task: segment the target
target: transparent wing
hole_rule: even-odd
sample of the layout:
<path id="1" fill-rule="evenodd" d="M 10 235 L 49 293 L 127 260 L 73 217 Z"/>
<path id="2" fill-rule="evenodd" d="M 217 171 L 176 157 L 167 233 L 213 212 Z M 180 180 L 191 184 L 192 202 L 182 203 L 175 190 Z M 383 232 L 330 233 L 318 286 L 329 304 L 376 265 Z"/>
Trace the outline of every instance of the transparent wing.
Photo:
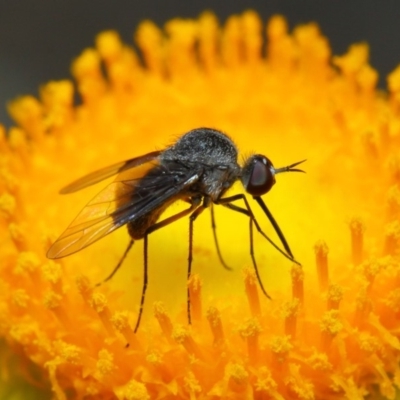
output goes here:
<path id="1" fill-rule="evenodd" d="M 199 171 L 190 171 L 179 168 L 167 168 L 150 162 L 146 174 L 138 178 L 122 179 L 118 175 L 116 181 L 112 183 L 91 200 L 70 225 L 51 247 L 46 256 L 52 259 L 65 257 L 86 247 L 124 225 L 154 210 L 175 197 L 199 179 Z"/>
<path id="2" fill-rule="evenodd" d="M 161 151 L 155 151 L 150 153 L 118 163 L 112 165 L 99 170 L 93 172 L 75 181 L 63 188 L 59 193 L 64 194 L 75 192 L 82 189 L 95 184 L 112 176 L 122 172 L 136 167 L 153 160 L 156 160 L 161 153 Z"/>

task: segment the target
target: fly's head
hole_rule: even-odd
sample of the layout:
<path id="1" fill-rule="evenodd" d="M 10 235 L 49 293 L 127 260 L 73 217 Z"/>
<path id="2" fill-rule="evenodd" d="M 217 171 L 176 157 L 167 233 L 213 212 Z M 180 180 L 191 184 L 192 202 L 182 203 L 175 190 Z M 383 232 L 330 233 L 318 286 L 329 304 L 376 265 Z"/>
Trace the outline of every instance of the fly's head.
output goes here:
<path id="1" fill-rule="evenodd" d="M 272 187 L 275 183 L 275 170 L 270 160 L 266 157 L 262 155 L 253 155 L 247 159 L 242 170 L 241 180 L 246 192 L 254 196 L 260 196 L 268 192 Z"/>
<path id="2" fill-rule="evenodd" d="M 305 172 L 295 167 L 305 161 L 305 160 L 280 168 L 274 168 L 273 164 L 266 156 L 257 154 L 247 159 L 242 169 L 241 180 L 246 192 L 255 197 L 259 197 L 269 192 L 275 183 L 275 174 L 283 172 Z"/>

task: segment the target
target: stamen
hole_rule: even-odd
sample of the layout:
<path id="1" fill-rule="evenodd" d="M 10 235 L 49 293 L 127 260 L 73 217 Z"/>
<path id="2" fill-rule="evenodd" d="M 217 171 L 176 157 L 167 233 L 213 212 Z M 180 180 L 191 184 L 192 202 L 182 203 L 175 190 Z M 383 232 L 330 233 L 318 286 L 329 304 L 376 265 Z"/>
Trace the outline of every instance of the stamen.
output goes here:
<path id="1" fill-rule="evenodd" d="M 258 283 L 254 269 L 246 267 L 243 271 L 244 274 L 245 288 L 247 298 L 250 308 L 252 316 L 256 317 L 261 315 L 261 308 L 259 299 L 258 288 Z"/>
<path id="2" fill-rule="evenodd" d="M 321 292 L 325 292 L 327 289 L 329 281 L 328 257 L 329 250 L 327 244 L 321 240 L 316 243 L 314 247 L 316 258 L 316 264 L 320 290 Z"/>
<path id="3" fill-rule="evenodd" d="M 261 330 L 261 326 L 256 318 L 252 318 L 243 324 L 238 330 L 242 338 L 246 340 L 249 359 L 252 364 L 254 365 L 258 362 L 259 346 L 258 341 Z"/>
<path id="4" fill-rule="evenodd" d="M 99 34 L 96 38 L 96 46 L 102 59 L 105 62 L 107 70 L 107 77 L 112 85 L 116 96 L 129 92 L 134 89 L 137 84 L 139 76 L 138 58 L 134 50 L 126 46 L 123 46 L 120 38 L 117 32 L 113 31 L 107 31 Z"/>
<path id="5" fill-rule="evenodd" d="M 67 400 L 67 398 L 66 394 L 57 378 L 57 367 L 59 364 L 59 362 L 53 360 L 46 363 L 45 366 L 48 372 L 52 388 L 52 391 L 54 392 L 56 400 Z"/>
<path id="6" fill-rule="evenodd" d="M 9 229 L 10 236 L 13 242 L 16 247 L 20 252 L 28 250 L 26 232 L 24 228 L 21 227 L 21 225 L 11 222 L 8 226 L 8 231 Z"/>
<path id="7" fill-rule="evenodd" d="M 202 355 L 201 351 L 199 347 L 192 337 L 188 329 L 185 328 L 181 326 L 177 326 L 173 331 L 172 334 L 172 338 L 178 343 L 182 345 L 188 353 L 195 356 L 200 359 L 203 358 Z"/>
<path id="8" fill-rule="evenodd" d="M 17 159 L 25 167 L 30 165 L 30 153 L 28 145 L 28 141 L 27 136 L 24 130 L 18 127 L 12 127 L 9 131 L 9 141 L 10 149 L 14 151 Z M 15 101 L 18 102 L 19 100 Z"/>
<path id="9" fill-rule="evenodd" d="M 281 397 L 278 390 L 278 386 L 277 382 L 273 378 L 272 374 L 266 366 L 262 366 L 257 372 L 257 380 L 255 384 L 255 396 L 258 400 L 258 395 L 260 399 L 266 399 L 270 398 L 274 399 L 278 399 Z"/>
<path id="10" fill-rule="evenodd" d="M 399 185 L 394 185 L 388 190 L 387 195 L 386 204 L 387 208 L 387 212 L 388 220 L 392 220 L 396 218 L 400 215 L 400 190 Z"/>
<path id="11" fill-rule="evenodd" d="M 135 335 L 133 329 L 129 324 L 129 317 L 128 312 L 124 311 L 114 313 L 111 317 L 110 321 L 113 325 L 115 329 L 121 333 L 125 339 L 127 344 L 130 348 L 134 348 L 136 350 L 140 350 L 141 348 L 140 344 L 137 338 L 137 335 Z"/>
<path id="12" fill-rule="evenodd" d="M 303 304 L 304 300 L 304 272 L 301 266 L 297 265 L 298 264 L 293 264 L 291 269 L 292 287 L 292 297 L 299 300 L 299 304 Z"/>
<path id="13" fill-rule="evenodd" d="M 115 336 L 114 328 L 111 322 L 111 312 L 107 305 L 107 299 L 105 295 L 101 293 L 95 293 L 90 285 L 89 279 L 83 276 L 81 276 L 76 279 L 78 289 L 86 303 L 94 310 L 95 310 L 107 332 L 111 336 Z"/>
<path id="14" fill-rule="evenodd" d="M 383 301 L 386 306 L 392 311 L 395 316 L 396 319 L 400 319 L 400 288 L 396 288 L 398 289 L 391 290 Z"/>
<path id="15" fill-rule="evenodd" d="M 386 225 L 385 233 L 384 254 L 387 255 L 395 255 L 398 251 L 400 236 L 400 225 L 399 221 L 396 220 Z"/>
<path id="16" fill-rule="evenodd" d="M 273 16 L 267 26 L 268 48 L 267 47 L 268 63 L 275 74 L 286 76 L 295 69 L 294 58 L 295 50 L 294 40 L 288 33 L 288 25 L 286 20 L 281 16 Z"/>
<path id="17" fill-rule="evenodd" d="M 107 305 L 108 303 L 106 296 L 103 294 L 94 292 L 89 300 L 89 305 L 95 310 L 104 326 L 110 336 L 115 336 L 113 326 L 111 322 L 111 312 Z"/>
<path id="18" fill-rule="evenodd" d="M 176 376 L 176 367 L 173 363 L 165 362 L 165 353 L 162 353 L 157 350 L 151 350 L 146 357 L 146 361 L 150 367 L 150 371 L 154 372 L 154 376 L 160 377 L 164 382 L 171 382 Z M 171 343 L 175 344 L 173 341 Z"/>
<path id="19" fill-rule="evenodd" d="M 202 283 L 200 278 L 198 274 L 192 274 L 189 280 L 188 285 L 190 295 L 191 317 L 193 321 L 201 321 L 202 317 L 202 310 L 201 291 Z"/>
<path id="20" fill-rule="evenodd" d="M 389 162 L 388 167 L 391 179 L 393 183 L 397 185 L 400 184 L 400 161 L 397 155 L 398 154 L 392 154 L 389 158 Z"/>
<path id="21" fill-rule="evenodd" d="M 40 265 L 40 261 L 38 255 L 35 253 L 30 251 L 28 252 L 23 252 L 19 253 L 16 264 L 15 264 L 13 272 L 16 275 L 31 275 L 36 273 L 39 269 Z"/>
<path id="22" fill-rule="evenodd" d="M 98 51 L 101 58 L 108 64 L 113 62 L 120 58 L 123 50 L 123 46 L 118 33 L 114 31 L 106 31 L 97 35 L 96 40 L 96 47 Z"/>
<path id="23" fill-rule="evenodd" d="M 109 380 L 112 379 L 116 379 L 111 375 L 116 375 L 117 368 L 114 361 L 114 354 L 107 350 L 101 349 L 98 353 L 98 359 L 96 363 L 96 377 L 103 382 L 105 378 Z"/>
<path id="24" fill-rule="evenodd" d="M 162 302 L 155 302 L 153 308 L 154 306 L 154 314 L 160 326 L 162 331 L 167 339 L 172 343 L 172 336 L 173 328 L 172 323 L 164 305 Z"/>
<path id="25" fill-rule="evenodd" d="M 7 218 L 13 218 L 15 215 L 16 210 L 17 206 L 15 197 L 7 192 L 0 195 L 0 213 L 4 215 Z"/>
<path id="26" fill-rule="evenodd" d="M 373 259 L 369 260 L 367 260 L 362 263 L 360 267 L 363 275 L 366 280 L 368 285 L 366 289 L 367 291 L 367 295 L 371 294 L 372 285 L 376 277 L 380 271 L 382 267 L 381 263 L 377 260 Z"/>
<path id="27" fill-rule="evenodd" d="M 166 59 L 166 66 L 167 64 L 169 74 L 180 80 L 197 70 L 197 58 L 195 52 L 195 46 L 197 39 L 197 27 L 195 22 L 191 20 L 185 20 L 176 18 L 166 23 L 165 28 L 169 37 L 168 43 L 165 43 Z"/>
<path id="28" fill-rule="evenodd" d="M 377 159 L 379 156 L 377 141 L 377 140 L 373 132 L 367 131 L 369 132 L 366 132 L 362 133 L 361 139 L 367 156 L 373 159 Z"/>
<path id="29" fill-rule="evenodd" d="M 20 189 L 18 178 L 13 173 L 11 169 L 7 166 L 2 166 L 2 160 L 0 155 L 0 188 L 1 192 L 7 192 L 17 197 L 18 197 L 21 191 Z"/>
<path id="30" fill-rule="evenodd" d="M 22 289 L 18 289 L 13 292 L 11 299 L 12 299 L 12 304 L 18 307 L 19 308 L 26 309 L 28 305 L 30 298 L 30 297 L 26 291 L 27 290 Z"/>
<path id="31" fill-rule="evenodd" d="M 63 304 L 63 296 L 53 291 L 49 291 L 44 295 L 43 302 L 44 306 L 52 311 L 57 318 L 61 324 L 65 329 L 74 329 L 70 318 L 69 317 Z"/>
<path id="32" fill-rule="evenodd" d="M 221 48 L 222 58 L 225 65 L 230 68 L 234 68 L 240 65 L 242 58 L 241 50 L 242 46 L 240 27 L 240 20 L 238 16 L 230 16 L 227 21 L 225 27 L 223 31 L 221 42 Z"/>
<path id="33" fill-rule="evenodd" d="M 40 142 L 43 136 L 44 131 L 43 116 L 43 108 L 41 103 L 37 99 L 32 96 L 23 96 L 12 102 L 8 105 L 8 110 L 13 119 L 18 123 L 19 127 L 23 128 L 26 133 L 30 139 L 34 139 L 35 141 Z"/>
<path id="34" fill-rule="evenodd" d="M 227 365 L 225 370 L 225 374 L 228 384 L 228 389 L 237 394 L 244 396 L 244 393 L 248 385 L 249 374 L 243 365 L 238 363 L 232 363 Z M 243 398 L 242 396 L 238 398 Z"/>
<path id="35" fill-rule="evenodd" d="M 69 125 L 72 121 L 74 109 L 72 106 L 74 99 L 74 88 L 72 82 L 67 80 L 61 81 L 52 81 L 40 88 L 40 93 L 42 102 L 45 109 L 46 116 L 44 129 L 47 133 L 51 131 L 52 134 L 59 134 L 61 129 Z"/>
<path id="36" fill-rule="evenodd" d="M 102 97 L 106 89 L 106 83 L 101 71 L 100 64 L 100 58 L 98 52 L 93 49 L 87 49 L 72 63 L 72 72 L 77 81 L 79 92 L 86 104 L 96 104 Z"/>
<path id="37" fill-rule="evenodd" d="M 63 292 L 62 281 L 62 270 L 60 264 L 49 259 L 46 263 L 41 266 L 41 272 L 44 280 L 45 280 L 51 283 L 52 287 L 53 290 L 60 294 Z"/>
<path id="38" fill-rule="evenodd" d="M 363 235 L 365 228 L 363 222 L 358 218 L 354 218 L 350 221 L 349 225 L 351 233 L 352 260 L 354 265 L 357 265 L 361 263 L 363 258 Z"/>
<path id="39" fill-rule="evenodd" d="M 146 400 L 150 400 L 150 395 L 147 389 L 145 384 L 134 379 L 132 379 L 126 384 L 122 386 L 115 389 L 115 394 L 118 399 Z"/>
<path id="40" fill-rule="evenodd" d="M 157 25 L 150 21 L 144 21 L 139 26 L 135 35 L 135 40 L 140 50 L 148 71 L 156 77 L 160 77 L 165 75 L 165 65 L 164 58 L 165 50 L 163 46 L 164 40 L 163 33 Z"/>
<path id="41" fill-rule="evenodd" d="M 222 324 L 219 310 L 215 307 L 210 307 L 207 312 L 207 317 L 213 335 L 214 341 L 214 346 L 218 346 L 222 345 L 225 341 L 223 328 Z"/>
<path id="42" fill-rule="evenodd" d="M 362 328 L 367 319 L 370 314 L 372 307 L 371 301 L 367 294 L 366 293 L 366 289 L 361 287 L 360 291 L 357 296 L 355 302 L 356 308 L 354 316 L 354 326 L 359 327 L 357 328 Z"/>
<path id="43" fill-rule="evenodd" d="M 257 13 L 253 11 L 246 11 L 243 15 L 241 20 L 242 26 L 242 34 L 244 45 L 244 58 L 247 64 L 253 65 L 258 63 L 261 59 L 263 41 L 262 40 L 262 24 L 260 19 Z"/>
<path id="44" fill-rule="evenodd" d="M 286 362 L 290 352 L 293 348 L 291 341 L 291 336 L 276 336 L 272 338 L 270 344 L 270 348 L 272 357 L 271 364 L 271 370 L 275 372 L 276 374 L 284 376 L 287 374 L 288 365 Z"/>
<path id="45" fill-rule="evenodd" d="M 300 303 L 298 298 L 295 298 L 291 301 L 285 302 L 282 309 L 282 313 L 285 323 L 285 335 L 289 336 L 294 339 L 296 338 L 297 323 L 298 311 Z"/>
<path id="46" fill-rule="evenodd" d="M 343 296 L 343 287 L 336 284 L 330 284 L 328 288 L 327 295 L 327 310 L 337 310 L 339 309 L 340 301 L 342 300 Z"/>
<path id="47" fill-rule="evenodd" d="M 321 352 L 329 352 L 332 341 L 337 334 L 343 329 L 343 325 L 339 318 L 339 312 L 336 310 L 331 310 L 324 313 L 322 317 L 320 322 L 321 336 Z"/>
<path id="48" fill-rule="evenodd" d="M 86 276 L 82 275 L 78 275 L 76 279 L 76 285 L 78 289 L 78 290 L 86 302 L 88 303 L 91 297 L 93 292 L 93 288 L 89 280 Z"/>
<path id="49" fill-rule="evenodd" d="M 219 54 L 217 45 L 219 38 L 219 29 L 218 22 L 214 14 L 209 12 L 205 12 L 200 16 L 199 25 L 199 58 L 202 65 L 205 71 L 211 74 L 215 69 L 218 64 L 219 60 Z"/>
<path id="50" fill-rule="evenodd" d="M 202 392 L 202 388 L 199 381 L 196 378 L 192 371 L 188 371 L 190 372 L 184 377 L 184 386 L 188 393 L 189 393 L 190 399 L 195 399 Z"/>

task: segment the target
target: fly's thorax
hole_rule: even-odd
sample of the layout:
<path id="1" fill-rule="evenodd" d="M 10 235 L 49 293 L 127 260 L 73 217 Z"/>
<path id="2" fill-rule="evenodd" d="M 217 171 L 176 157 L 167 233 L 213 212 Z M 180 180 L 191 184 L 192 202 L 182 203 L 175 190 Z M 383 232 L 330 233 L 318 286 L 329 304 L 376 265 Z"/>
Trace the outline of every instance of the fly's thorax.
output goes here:
<path id="1" fill-rule="evenodd" d="M 224 165 L 234 168 L 237 164 L 238 151 L 233 141 L 225 134 L 216 130 L 208 128 L 199 128 L 189 132 L 184 135 L 174 144 L 165 150 L 160 157 L 161 160 L 169 160 L 174 161 L 199 163 L 211 166 Z"/>

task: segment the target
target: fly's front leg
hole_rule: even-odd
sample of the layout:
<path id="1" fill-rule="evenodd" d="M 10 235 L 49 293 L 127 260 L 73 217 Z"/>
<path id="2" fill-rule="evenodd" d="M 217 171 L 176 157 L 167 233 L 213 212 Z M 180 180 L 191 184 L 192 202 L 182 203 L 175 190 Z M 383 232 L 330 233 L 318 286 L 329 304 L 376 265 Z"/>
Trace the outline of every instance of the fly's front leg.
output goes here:
<path id="1" fill-rule="evenodd" d="M 299 262 L 295 260 L 289 248 L 288 248 L 286 240 L 282 243 L 284 245 L 286 252 L 281 249 L 273 240 L 269 238 L 261 228 L 252 211 L 247 199 L 244 194 L 240 194 L 229 197 L 220 199 L 214 203 L 223 205 L 228 208 L 246 215 L 252 219 L 259 233 L 278 251 L 286 258 L 295 263 L 301 266 Z M 239 200 L 243 200 L 246 208 L 239 207 L 230 203 Z M 278 237 L 284 236 L 283 235 L 279 228 Z M 276 221 L 274 220 L 273 226 L 275 230 L 277 225 Z M 268 219 L 269 217 L 267 213 Z"/>
<path id="2" fill-rule="evenodd" d="M 266 297 L 270 298 L 264 287 L 260 277 L 257 264 L 254 253 L 253 226 L 253 222 L 257 229 L 270 243 L 274 247 L 287 258 L 292 261 L 296 262 L 291 255 L 289 255 L 279 248 L 262 230 L 251 209 L 246 197 L 242 194 L 238 194 L 230 197 L 220 199 L 214 203 L 220 204 L 232 210 L 243 214 L 249 217 L 249 229 L 250 251 L 251 258 L 258 282 L 262 291 Z M 245 208 L 240 207 L 232 203 L 238 200 L 244 200 Z"/>
<path id="3" fill-rule="evenodd" d="M 260 276 L 257 263 L 255 258 L 254 251 L 253 228 L 253 221 L 256 225 L 257 223 L 255 219 L 250 208 L 247 209 L 239 207 L 229 202 L 225 202 L 225 200 L 229 200 L 231 198 L 226 198 L 222 203 L 218 203 L 232 210 L 243 214 L 249 217 L 249 232 L 250 250 L 250 254 L 255 272 L 259 285 L 263 293 L 267 298 L 271 298 L 265 289 Z M 231 197 L 236 197 L 235 195 Z"/>

